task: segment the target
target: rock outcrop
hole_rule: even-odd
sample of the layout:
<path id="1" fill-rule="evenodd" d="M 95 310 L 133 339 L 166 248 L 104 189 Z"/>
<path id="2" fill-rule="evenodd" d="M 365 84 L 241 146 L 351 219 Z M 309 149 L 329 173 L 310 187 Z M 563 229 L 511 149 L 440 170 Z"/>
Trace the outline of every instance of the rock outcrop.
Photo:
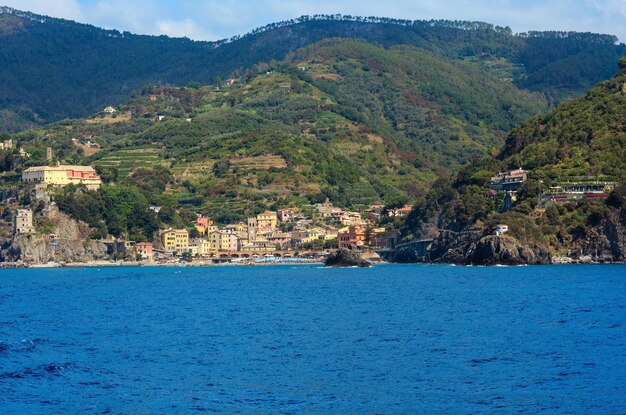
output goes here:
<path id="1" fill-rule="evenodd" d="M 496 236 L 480 231 L 467 231 L 461 232 L 441 231 L 425 252 L 418 249 L 419 245 L 405 245 L 386 257 L 393 262 L 420 262 L 443 263 L 462 265 L 510 265 L 543 264 L 551 263 L 551 255 L 547 248 L 535 243 L 523 243 L 509 235 Z"/>
<path id="2" fill-rule="evenodd" d="M 446 263 L 464 265 L 468 263 L 468 253 L 471 246 L 480 240 L 483 235 L 480 231 L 476 232 L 472 231 L 463 232 L 441 231 L 438 236 L 434 239 L 432 244 L 429 249 L 428 262 L 441 263 Z"/>
<path id="3" fill-rule="evenodd" d="M 510 236 L 503 235 L 501 236 L 489 235 L 482 238 L 470 246 L 466 254 L 466 264 L 471 265 L 534 265 L 547 264 L 551 263 L 551 259 L 550 252 L 545 248 L 537 244 L 531 243 L 522 244 L 516 239 Z"/>
<path id="4" fill-rule="evenodd" d="M 19 260 L 30 263 L 45 263 L 49 261 L 89 261 L 106 257 L 108 253 L 106 245 L 102 242 L 89 240 L 90 229 L 85 223 L 79 222 L 60 212 L 55 207 L 44 212 L 45 219 L 54 225 L 53 235 L 20 235 L 4 241 L 0 248 L 0 262 L 13 262 Z"/>
<path id="5" fill-rule="evenodd" d="M 601 222 L 595 226 L 590 228 L 583 234 L 575 238 L 568 256 L 576 262 L 588 263 L 589 262 L 626 262 L 626 208 L 618 209 L 611 208 Z"/>
<path id="6" fill-rule="evenodd" d="M 342 248 L 330 254 L 327 258 L 325 262 L 325 267 L 371 267 L 371 262 L 367 260 L 362 258 L 360 253 L 356 251 L 344 248 Z"/>

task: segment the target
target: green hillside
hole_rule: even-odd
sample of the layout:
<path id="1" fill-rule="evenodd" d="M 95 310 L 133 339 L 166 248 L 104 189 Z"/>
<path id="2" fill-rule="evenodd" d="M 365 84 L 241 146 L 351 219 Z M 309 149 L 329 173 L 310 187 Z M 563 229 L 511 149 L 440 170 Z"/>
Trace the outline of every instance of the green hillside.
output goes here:
<path id="1" fill-rule="evenodd" d="M 163 203 L 164 198 L 174 206 L 208 210 L 215 217 L 242 218 L 250 212 L 278 205 L 320 202 L 327 198 L 341 206 L 365 206 L 379 199 L 391 203 L 412 200 L 440 176 L 446 176 L 471 160 L 483 157 L 501 145 L 507 132 L 528 117 L 547 109 L 547 104 L 541 95 L 520 90 L 513 85 L 464 62 L 451 62 L 430 51 L 406 46 L 385 48 L 356 40 L 330 39 L 297 51 L 284 63 L 257 65 L 242 75 L 235 84 L 180 88 L 164 87 L 146 88 L 108 117 L 101 113 L 89 119 L 63 121 L 41 129 L 13 136 L 33 155 L 22 167 L 43 162 L 44 146 L 52 146 L 56 159 L 66 162 L 95 164 L 109 180 L 141 187 L 137 177 L 144 177 L 161 165 L 167 173 L 166 197 L 157 189 L 144 188 L 146 198 L 152 203 Z"/>
<path id="2" fill-rule="evenodd" d="M 509 224 L 511 235 L 521 241 L 546 246 L 556 254 L 564 255 L 575 254 L 597 256 L 604 254 L 622 262 L 626 256 L 626 155 L 626 56 L 620 60 L 620 70 L 616 76 L 597 85 L 581 98 L 561 105 L 555 110 L 529 120 L 511 132 L 502 151 L 495 157 L 488 158 L 462 169 L 452 182 L 441 181 L 430 193 L 419 199 L 405 225 L 404 238 L 409 239 L 431 235 L 438 229 L 461 231 L 474 230 L 492 232 L 497 223 Z M 493 199 L 487 195 L 489 178 L 498 172 L 521 167 L 530 171 L 524 186 L 519 190 L 511 211 L 502 214 L 497 212 L 502 194 Z M 597 182 L 618 182 L 616 189 L 606 198 L 588 198 L 543 204 L 539 203 L 540 195 L 560 183 L 592 183 Z"/>
<path id="3" fill-rule="evenodd" d="M 619 74 L 611 79 L 603 82 L 591 90 L 582 98 L 569 103 L 562 104 L 557 110 L 530 120 L 512 132 L 498 158 L 510 164 L 521 163 L 544 177 L 555 179 L 561 176 L 575 176 L 593 174 L 601 174 L 623 178 L 626 171 L 626 57 L 621 59 L 621 66 Z"/>
<path id="4" fill-rule="evenodd" d="M 188 39 L 135 35 L 33 14 L 0 6 L 0 66 L 4 69 L 0 78 L 0 131 L 17 131 L 30 126 L 71 117 L 82 117 L 111 105 L 117 105 L 126 101 L 131 93 L 149 84 L 157 83 L 183 86 L 192 81 L 210 85 L 218 75 L 222 80 L 232 75 L 239 75 L 260 61 L 284 60 L 289 53 L 326 38 L 356 38 L 382 45 L 387 48 L 399 45 L 419 47 L 451 62 L 463 61 L 485 71 L 513 82 L 519 87 L 544 94 L 550 103 L 581 94 L 592 85 L 614 74 L 618 57 L 624 53 L 624 44 L 616 44 L 616 37 L 585 33 L 535 32 L 513 35 L 509 29 L 478 22 L 412 21 L 371 17 L 337 16 L 305 16 L 299 19 L 272 24 L 245 35 L 218 42 L 195 42 Z"/>

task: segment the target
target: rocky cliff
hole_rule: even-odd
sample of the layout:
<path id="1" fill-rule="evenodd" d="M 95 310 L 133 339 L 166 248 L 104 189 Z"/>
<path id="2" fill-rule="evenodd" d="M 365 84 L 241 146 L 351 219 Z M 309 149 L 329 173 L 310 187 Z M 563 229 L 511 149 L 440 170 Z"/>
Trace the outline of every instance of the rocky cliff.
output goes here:
<path id="1" fill-rule="evenodd" d="M 426 249 L 418 245 L 403 245 L 385 258 L 392 262 L 420 262 L 445 263 L 463 265 L 499 265 L 547 264 L 551 262 L 551 255 L 547 248 L 535 243 L 522 243 L 508 235 L 498 236 L 487 234 L 481 231 L 456 232 L 448 231 L 441 231 L 438 235 Z"/>
<path id="2" fill-rule="evenodd" d="M 390 262 L 420 262 L 447 263 L 463 265 L 525 265 L 548 264 L 553 262 L 566 263 L 587 263 L 626 262 L 626 209 L 608 208 L 606 213 L 598 223 L 585 227 L 584 232 L 576 234 L 565 246 L 568 252 L 552 252 L 545 246 L 538 242 L 522 242 L 510 235 L 497 236 L 481 231 L 454 232 L 450 231 L 440 231 L 426 250 L 406 243 L 384 257 Z"/>
<path id="3" fill-rule="evenodd" d="M 43 220 L 53 225 L 51 234 L 41 235 L 43 234 L 20 235 L 3 241 L 0 250 L 0 262 L 14 262 L 20 260 L 30 263 L 45 263 L 51 261 L 63 261 L 67 260 L 80 262 L 103 258 L 107 256 L 107 247 L 103 242 L 88 240 L 90 229 L 86 224 L 72 219 L 55 208 L 50 208 L 43 213 Z"/>
<path id="4" fill-rule="evenodd" d="M 534 243 L 521 243 L 516 239 L 510 236 L 504 235 L 500 236 L 490 235 L 481 238 L 476 242 L 470 245 L 466 254 L 465 263 L 469 265 L 534 265 L 547 264 L 551 263 L 551 255 L 547 248 Z"/>
<path id="5" fill-rule="evenodd" d="M 626 208 L 616 209 L 611 207 L 601 221 L 595 226 L 591 227 L 581 234 L 574 238 L 568 257 L 585 262 L 626 262 Z"/>

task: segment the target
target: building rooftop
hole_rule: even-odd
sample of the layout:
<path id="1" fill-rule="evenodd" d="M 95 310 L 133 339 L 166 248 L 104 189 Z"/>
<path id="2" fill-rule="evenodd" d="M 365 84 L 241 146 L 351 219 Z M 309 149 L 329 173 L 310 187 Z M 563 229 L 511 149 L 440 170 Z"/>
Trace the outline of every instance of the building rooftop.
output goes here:
<path id="1" fill-rule="evenodd" d="M 59 166 L 37 166 L 31 167 L 25 170 L 25 172 L 46 171 L 68 171 L 66 170 L 82 171 L 95 172 L 94 168 L 90 166 L 66 165 L 61 165 Z"/>

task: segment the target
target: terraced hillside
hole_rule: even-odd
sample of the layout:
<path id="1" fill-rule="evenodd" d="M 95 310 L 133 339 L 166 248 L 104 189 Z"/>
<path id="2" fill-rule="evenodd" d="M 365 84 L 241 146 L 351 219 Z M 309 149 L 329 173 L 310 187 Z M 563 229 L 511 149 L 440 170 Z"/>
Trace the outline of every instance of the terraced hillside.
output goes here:
<path id="1" fill-rule="evenodd" d="M 543 95 L 520 90 L 511 83 L 484 72 L 465 62 L 450 62 L 427 50 L 405 46 L 386 49 L 359 40 L 329 39 L 291 54 L 288 61 L 257 65 L 228 84 L 184 88 L 158 87 L 146 88 L 114 112 L 94 114 L 91 118 L 63 121 L 42 129 L 21 133 L 14 136 L 33 156 L 24 166 L 40 163 L 44 145 L 52 147 L 56 161 L 94 164 L 108 181 L 133 183 L 138 172 L 143 176 L 158 168 L 166 168 L 168 180 L 166 190 L 177 206 L 207 209 L 215 214 L 244 215 L 247 211 L 292 203 L 297 205 L 329 199 L 341 206 L 364 206 L 380 199 L 390 203 L 401 203 L 419 196 L 436 179 L 454 172 L 466 163 L 483 157 L 501 145 L 507 132 L 526 118 L 548 108 Z M 81 147 L 75 144 L 90 142 L 96 149 Z M 156 204 L 160 195 L 146 194 Z"/>

